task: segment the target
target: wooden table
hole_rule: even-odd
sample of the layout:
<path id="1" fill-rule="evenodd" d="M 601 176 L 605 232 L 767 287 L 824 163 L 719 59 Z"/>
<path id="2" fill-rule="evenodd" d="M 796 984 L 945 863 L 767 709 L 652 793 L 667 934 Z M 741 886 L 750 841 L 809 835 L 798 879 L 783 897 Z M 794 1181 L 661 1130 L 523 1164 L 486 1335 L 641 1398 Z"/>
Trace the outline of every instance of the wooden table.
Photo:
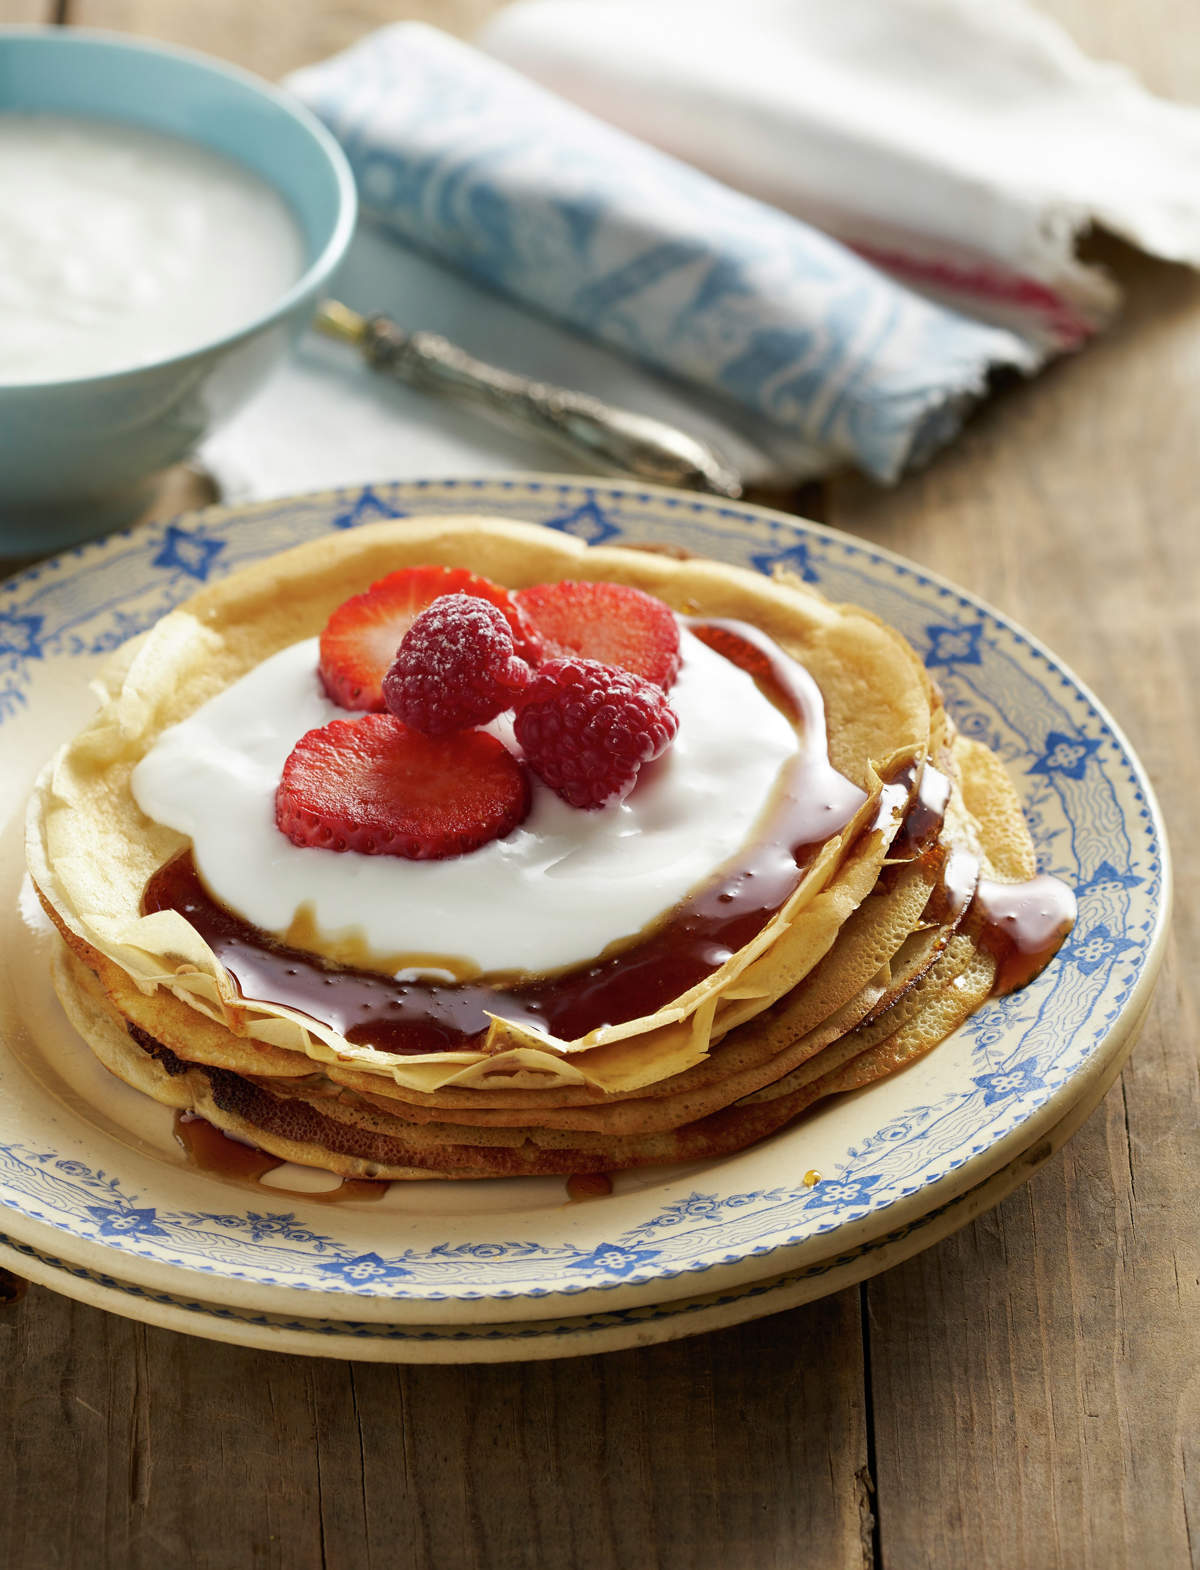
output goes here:
<path id="1" fill-rule="evenodd" d="M 643 1352 L 521 1367 L 394 1368 L 256 1354 L 149 1329 L 36 1289 L 0 1312 L 0 1564 L 11 1570 L 369 1567 L 777 1570 L 931 1570 L 1200 1565 L 1200 1095 L 1197 1084 L 1200 827 L 1200 278 L 1112 247 L 1104 251 L 1129 291 L 1123 323 L 1085 353 L 996 398 L 938 462 L 890 492 L 840 479 L 815 500 L 825 520 L 906 553 L 995 602 L 1053 646 L 1113 708 L 1151 771 L 1171 825 L 1177 874 L 1176 932 L 1150 1018 L 1130 1067 L 1068 1148 L 988 1217 L 864 1287 L 760 1323 Z M 336 49 L 382 21 L 417 14 L 465 34 L 494 7 L 494 0 L 257 0 L 0 0 L 0 18 L 118 27 L 203 48 L 273 76 Z M 1043 0 L 1093 54 L 1125 60 L 1161 93 L 1200 103 L 1200 40 L 1194 0 Z M 182 473 L 162 496 L 161 512 L 200 494 Z"/>

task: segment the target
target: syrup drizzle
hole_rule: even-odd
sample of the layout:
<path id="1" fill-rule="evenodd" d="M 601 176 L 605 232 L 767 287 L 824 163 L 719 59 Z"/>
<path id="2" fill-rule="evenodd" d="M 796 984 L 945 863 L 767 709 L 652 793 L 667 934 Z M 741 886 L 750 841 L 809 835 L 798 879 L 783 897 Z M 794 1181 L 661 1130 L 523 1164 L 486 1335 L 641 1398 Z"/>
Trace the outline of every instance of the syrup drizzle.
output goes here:
<path id="1" fill-rule="evenodd" d="M 652 1013 L 702 980 L 754 937 L 795 890 L 827 841 L 846 827 L 867 799 L 829 761 L 823 700 L 809 673 L 755 628 L 738 621 L 686 619 L 693 634 L 754 677 L 797 726 L 804 743 L 787 767 L 764 833 L 728 868 L 643 937 L 589 966 L 515 984 L 399 982 L 379 973 L 328 964 L 312 954 L 280 944 L 211 898 L 186 850 L 152 875 L 143 897 L 143 911 L 176 910 L 198 931 L 235 980 L 243 997 L 277 1002 L 322 1021 L 351 1041 L 400 1055 L 466 1049 L 482 1042 L 492 1014 L 567 1039 Z M 940 923 L 957 921 L 970 905 L 980 942 L 998 959 L 994 994 L 1017 990 L 1047 965 L 1075 922 L 1075 897 L 1062 882 L 1046 875 L 1015 885 L 980 878 L 979 859 L 968 851 L 949 852 L 923 918 Z M 904 813 L 887 854 L 892 864 L 916 860 L 937 847 L 951 788 L 947 776 L 927 762 L 918 774 L 916 764 L 883 786 L 876 814 L 862 832 L 885 831 Z M 212 1135 L 237 1150 L 242 1148 L 213 1128 Z"/>
<path id="2" fill-rule="evenodd" d="M 576 1202 L 610 1196 L 614 1190 L 611 1177 L 606 1173 L 592 1173 L 574 1174 L 567 1178 L 566 1189 L 569 1201 Z"/>
<path id="3" fill-rule="evenodd" d="M 897 862 L 917 860 L 938 843 L 951 793 L 951 782 L 943 772 L 926 761 L 916 782 L 916 790 L 908 801 L 907 809 L 889 849 L 887 860 Z M 911 771 L 904 777 L 911 789 Z"/>
<path id="4" fill-rule="evenodd" d="M 1014 885 L 980 877 L 973 901 L 973 914 L 977 919 L 979 940 L 997 960 L 997 970 L 992 989 L 994 996 L 1018 990 L 1034 979 L 1055 955 L 1075 923 L 1077 912 L 1075 895 L 1060 879 L 1044 874 Z"/>
<path id="5" fill-rule="evenodd" d="M 199 1115 L 189 1112 L 176 1112 L 174 1118 L 174 1136 L 186 1153 L 190 1162 L 201 1169 L 221 1175 L 256 1181 L 284 1164 L 283 1160 L 228 1135 Z"/>
<path id="6" fill-rule="evenodd" d="M 1052 959 L 1076 921 L 1075 894 L 1059 879 L 1045 874 L 1014 884 L 982 877 L 980 857 L 964 847 L 949 846 L 922 920 L 940 926 L 956 924 L 969 909 L 978 942 L 998 960 L 991 994 L 998 996 L 1021 989 L 1036 977 Z M 916 860 L 937 846 L 952 790 L 947 775 L 926 763 L 888 854 L 889 863 Z"/>
<path id="7" fill-rule="evenodd" d="M 973 852 L 962 847 L 951 847 L 945 858 L 940 871 L 938 884 L 933 890 L 922 916 L 922 921 L 932 925 L 947 926 L 958 922 L 973 900 L 980 878 L 981 865 L 979 857 Z"/>
<path id="8" fill-rule="evenodd" d="M 885 832 L 890 829 L 895 829 L 893 847 L 900 833 L 900 828 L 895 827 L 897 817 L 904 809 L 912 794 L 914 779 L 918 765 L 911 765 L 881 787 L 879 799 L 875 813 L 865 828 L 864 832 Z M 901 855 L 893 855 L 892 847 L 889 847 L 888 861 L 911 859 Z"/>
<path id="9" fill-rule="evenodd" d="M 885 892 L 893 889 L 907 864 L 937 855 L 946 860 L 940 837 L 951 789 L 949 778 L 927 761 L 910 765 L 882 787 L 876 812 L 866 831 L 891 833 L 891 840 L 877 886 Z M 933 916 L 928 911 L 923 919 L 933 921 Z"/>
<path id="10" fill-rule="evenodd" d="M 980 858 L 968 849 L 951 848 L 922 917 L 924 922 L 942 926 L 956 924 L 966 912 L 978 943 L 998 961 L 991 991 L 995 997 L 1026 987 L 1049 964 L 1076 923 L 1077 907 L 1073 891 L 1058 878 L 1045 874 L 1011 884 L 981 876 Z"/>
<path id="11" fill-rule="evenodd" d="M 326 964 L 313 955 L 278 943 L 211 898 L 187 850 L 153 874 L 143 895 L 143 911 L 177 910 L 201 934 L 246 997 L 278 1002 L 324 1022 L 351 1041 L 401 1055 L 462 1049 L 479 1043 L 493 1015 L 567 1039 L 651 1013 L 697 984 L 751 940 L 793 893 L 825 844 L 851 821 L 867 796 L 833 768 L 828 756 L 823 700 L 813 678 L 756 629 L 736 621 L 690 622 L 691 631 L 760 680 L 797 725 L 803 744 L 786 768 L 764 834 L 744 849 L 734 863 L 647 933 L 619 951 L 588 966 L 503 987 L 479 982 L 448 985 L 416 981 L 400 983 L 378 973 Z"/>
<path id="12" fill-rule="evenodd" d="M 270 1193 L 321 1203 L 340 1203 L 350 1201 L 370 1201 L 380 1199 L 390 1186 L 387 1182 L 345 1178 L 334 1188 L 312 1191 L 261 1185 L 261 1178 L 285 1164 L 283 1160 L 228 1135 L 200 1116 L 187 1112 L 176 1112 L 174 1122 L 175 1136 L 193 1165 L 205 1171 L 258 1184 Z"/>

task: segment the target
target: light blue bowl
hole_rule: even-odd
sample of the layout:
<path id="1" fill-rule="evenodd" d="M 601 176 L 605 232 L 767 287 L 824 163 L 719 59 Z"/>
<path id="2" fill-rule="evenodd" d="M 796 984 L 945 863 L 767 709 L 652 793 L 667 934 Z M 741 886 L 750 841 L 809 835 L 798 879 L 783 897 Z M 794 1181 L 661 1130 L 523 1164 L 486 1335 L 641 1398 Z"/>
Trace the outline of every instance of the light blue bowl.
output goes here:
<path id="1" fill-rule="evenodd" d="M 282 194 L 301 226 L 307 270 L 273 306 L 244 327 L 182 354 L 116 373 L 37 384 L 0 384 L 0 555 L 52 549 L 130 520 L 145 503 L 154 475 L 187 455 L 206 434 L 238 409 L 307 324 L 351 238 L 356 212 L 354 179 L 337 143 L 301 104 L 248 73 L 190 52 L 79 29 L 0 28 L 0 112 L 51 113 L 110 120 L 172 134 L 233 158 Z"/>

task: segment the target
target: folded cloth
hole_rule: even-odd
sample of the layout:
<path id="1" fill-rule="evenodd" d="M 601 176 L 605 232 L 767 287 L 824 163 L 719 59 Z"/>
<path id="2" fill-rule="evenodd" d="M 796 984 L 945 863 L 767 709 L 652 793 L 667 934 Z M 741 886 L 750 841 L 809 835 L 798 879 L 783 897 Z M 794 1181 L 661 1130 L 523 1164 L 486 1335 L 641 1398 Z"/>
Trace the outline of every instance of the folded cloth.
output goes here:
<path id="1" fill-rule="evenodd" d="M 444 401 L 368 371 L 359 355 L 314 333 L 305 334 L 296 351 L 230 425 L 210 437 L 200 454 L 226 500 L 249 500 L 386 479 L 404 480 L 443 475 L 484 477 L 518 470 L 569 471 L 576 467 L 562 449 L 533 434 L 504 429 Z M 368 220 L 360 225 L 335 284 L 339 298 L 364 313 L 381 312 L 400 322 L 443 334 L 485 360 L 544 382 L 570 386 L 672 423 L 716 445 L 751 485 L 784 488 L 796 474 L 819 471 L 821 452 L 805 456 L 792 439 L 781 439 L 779 454 L 771 453 L 765 422 L 753 420 L 731 404 L 686 388 L 497 294 L 396 240 Z"/>
<path id="2" fill-rule="evenodd" d="M 1166 259 L 1200 264 L 1200 112 L 1154 99 L 1124 69 L 1090 61 L 1059 26 L 1020 0 L 837 0 L 598 0 L 520 0 L 491 18 L 478 41 L 489 53 L 615 125 L 840 238 L 894 274 L 981 318 L 998 321 L 1054 348 L 1073 347 L 1106 321 L 1119 297 L 1110 279 L 1075 259 L 1074 241 L 1093 222 Z"/>
<path id="3" fill-rule="evenodd" d="M 400 24 L 372 35 L 338 57 L 294 75 L 289 84 L 326 122 L 348 153 L 366 210 L 388 229 L 509 296 L 688 382 L 741 404 L 795 442 L 798 458 L 827 467 L 849 460 L 884 481 L 926 457 L 952 433 L 967 402 L 982 391 L 990 366 L 1032 367 L 1038 355 L 1016 335 L 929 303 L 813 228 L 612 128 L 445 34 L 419 24 Z"/>
<path id="4" fill-rule="evenodd" d="M 484 28 L 482 47 L 641 140 L 636 141 L 443 35 L 413 24 L 388 29 L 290 82 L 340 136 L 355 166 L 367 214 L 337 289 L 353 306 L 442 332 L 482 358 L 670 420 L 720 444 L 751 482 L 776 486 L 850 461 L 886 480 L 951 438 L 993 364 L 1029 369 L 1103 325 L 1119 297 L 1112 282 L 1074 257 L 1075 236 L 1093 220 L 1162 256 L 1200 263 L 1200 113 L 1152 99 L 1122 70 L 1089 62 L 1059 28 L 1016 0 L 739 0 L 516 0 Z M 349 352 L 311 337 L 251 406 L 202 452 L 226 494 L 239 497 L 391 477 L 569 467 L 559 451 L 371 376 Z M 657 153 L 649 144 L 688 160 L 724 184 Z"/>

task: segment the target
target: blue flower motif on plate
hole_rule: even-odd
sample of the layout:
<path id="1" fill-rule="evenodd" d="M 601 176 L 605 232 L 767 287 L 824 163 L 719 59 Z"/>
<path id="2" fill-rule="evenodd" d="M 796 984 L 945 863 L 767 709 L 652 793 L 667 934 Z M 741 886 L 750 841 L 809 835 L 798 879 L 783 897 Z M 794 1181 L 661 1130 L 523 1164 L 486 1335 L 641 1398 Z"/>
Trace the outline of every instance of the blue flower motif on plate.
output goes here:
<path id="1" fill-rule="evenodd" d="M 168 1231 L 156 1223 L 157 1211 L 154 1207 L 139 1208 L 124 1206 L 87 1206 L 86 1210 L 99 1224 L 99 1232 L 102 1237 L 169 1237 Z"/>
<path id="2" fill-rule="evenodd" d="M 891 1144 L 902 1143 L 912 1138 L 914 1126 L 921 1117 L 928 1114 L 929 1108 L 915 1108 L 908 1116 L 884 1125 L 860 1144 L 855 1146 L 853 1153 L 857 1155 L 873 1147 L 885 1147 Z"/>
<path id="3" fill-rule="evenodd" d="M 1068 734 L 1051 730 L 1047 735 L 1044 750 L 1028 770 L 1031 775 L 1059 776 L 1078 781 L 1083 779 L 1088 762 L 1098 751 L 1101 739 Z"/>
<path id="4" fill-rule="evenodd" d="M 1124 954 L 1139 947 L 1135 942 L 1111 931 L 1106 924 L 1100 923 L 1083 932 L 1075 932 L 1068 951 L 1068 957 L 1084 975 L 1089 975 L 1110 964 Z"/>
<path id="5" fill-rule="evenodd" d="M 18 615 L 11 613 L 0 613 L 0 656 L 10 656 L 20 659 L 44 659 L 44 652 L 39 640 L 45 619 L 40 614 Z"/>
<path id="6" fill-rule="evenodd" d="M 872 1196 L 871 1191 L 884 1180 L 880 1174 L 831 1177 L 819 1181 L 813 1188 L 811 1194 L 804 1202 L 802 1208 L 806 1211 L 818 1211 L 824 1209 L 851 1209 L 859 1205 L 869 1204 Z"/>
<path id="7" fill-rule="evenodd" d="M 376 1286 L 411 1276 L 411 1270 L 394 1261 L 386 1261 L 373 1251 L 353 1257 L 325 1260 L 317 1264 L 316 1269 L 325 1275 L 339 1277 L 352 1286 Z"/>
<path id="8" fill-rule="evenodd" d="M 171 524 L 166 527 L 162 546 L 153 558 L 153 565 L 166 569 L 179 571 L 200 582 L 208 579 L 216 558 L 226 547 L 227 541 L 209 535 L 199 529 L 188 531 Z"/>
<path id="9" fill-rule="evenodd" d="M 631 1248 L 617 1243 L 606 1242 L 599 1244 L 591 1251 L 567 1263 L 565 1267 L 567 1271 L 610 1275 L 623 1278 L 628 1276 L 640 1265 L 658 1258 L 661 1250 Z"/>
<path id="10" fill-rule="evenodd" d="M 924 663 L 929 667 L 950 667 L 968 665 L 979 665 L 981 661 L 980 642 L 984 628 L 981 623 L 967 625 L 931 625 L 924 628 L 929 641 Z"/>
<path id="11" fill-rule="evenodd" d="M 982 1051 L 988 1050 L 1002 1043 L 1008 1034 L 1008 1026 L 1001 1015 L 996 1023 L 978 1025 L 974 1033 L 974 1039 L 976 1048 Z"/>
<path id="12" fill-rule="evenodd" d="M 244 1215 L 189 1212 L 181 1213 L 177 1220 L 197 1226 L 208 1224 L 244 1231 L 253 1243 L 269 1240 L 294 1243 L 320 1250 L 332 1246 L 332 1240 L 301 1224 L 293 1213 L 259 1213 L 249 1209 Z"/>
<path id="13" fill-rule="evenodd" d="M 712 1194 L 703 1194 L 694 1191 L 686 1199 L 670 1204 L 657 1220 L 671 1219 L 675 1220 L 708 1218 L 718 1213 L 727 1202 Z"/>
<path id="14" fill-rule="evenodd" d="M 1145 880 L 1130 872 L 1120 872 L 1111 862 L 1104 860 L 1097 867 L 1090 877 L 1077 885 L 1076 890 L 1078 896 L 1090 891 L 1114 891 L 1137 887 Z"/>
<path id="15" fill-rule="evenodd" d="M 1036 1091 L 1042 1085 L 1042 1077 L 1038 1071 L 1037 1061 L 1031 1057 L 996 1071 L 973 1077 L 973 1084 L 984 1092 L 984 1105 L 988 1106 L 1006 1099 Z"/>

